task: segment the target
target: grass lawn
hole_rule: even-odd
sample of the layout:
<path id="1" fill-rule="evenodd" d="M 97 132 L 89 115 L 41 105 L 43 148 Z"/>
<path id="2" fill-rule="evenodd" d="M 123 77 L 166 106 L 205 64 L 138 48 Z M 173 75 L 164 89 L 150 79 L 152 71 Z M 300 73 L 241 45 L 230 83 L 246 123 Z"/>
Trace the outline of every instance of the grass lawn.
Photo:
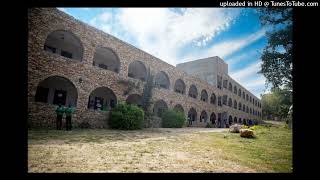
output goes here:
<path id="1" fill-rule="evenodd" d="M 152 129 L 147 129 L 132 131 L 122 131 L 106 129 L 94 129 L 85 130 L 77 129 L 70 132 L 64 131 L 48 130 L 29 130 L 28 135 L 28 171 L 31 172 L 292 172 L 292 132 L 281 124 L 269 127 L 259 126 L 255 130 L 256 139 L 248 139 L 242 138 L 237 134 L 230 133 L 224 129 L 202 128 L 193 128 L 171 129 L 166 128 Z"/>

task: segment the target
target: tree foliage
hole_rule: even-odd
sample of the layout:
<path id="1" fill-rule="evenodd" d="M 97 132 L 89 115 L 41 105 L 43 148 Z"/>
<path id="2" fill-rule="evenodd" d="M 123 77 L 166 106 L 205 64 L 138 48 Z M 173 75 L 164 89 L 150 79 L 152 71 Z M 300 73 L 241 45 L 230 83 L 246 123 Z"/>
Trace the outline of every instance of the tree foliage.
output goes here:
<path id="1" fill-rule="evenodd" d="M 287 117 L 290 107 L 292 104 L 292 93 L 290 89 L 286 88 L 282 89 L 278 88 L 273 88 L 270 93 L 262 95 L 262 114 L 264 118 L 270 119 L 274 117 L 279 117 L 277 118 L 283 119 Z"/>
<path id="2" fill-rule="evenodd" d="M 277 88 L 285 86 L 292 90 L 292 44 L 293 46 L 292 37 L 292 8 L 260 8 L 259 11 L 261 24 L 267 29 L 268 29 L 267 34 L 268 44 L 264 49 L 261 57 L 262 63 L 260 72 L 266 77 L 268 83 L 272 84 L 272 87 Z"/>

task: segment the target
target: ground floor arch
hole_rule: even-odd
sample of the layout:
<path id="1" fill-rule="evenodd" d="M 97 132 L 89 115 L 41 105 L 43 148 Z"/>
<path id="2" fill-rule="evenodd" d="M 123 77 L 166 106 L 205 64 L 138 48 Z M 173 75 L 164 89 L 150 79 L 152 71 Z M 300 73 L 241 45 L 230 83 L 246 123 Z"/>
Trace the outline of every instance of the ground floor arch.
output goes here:
<path id="1" fill-rule="evenodd" d="M 117 103 L 117 98 L 113 91 L 110 88 L 106 87 L 98 87 L 92 91 L 89 97 L 88 104 L 88 109 L 101 110 L 109 110 L 115 107 Z"/>
<path id="2" fill-rule="evenodd" d="M 64 77 L 60 76 L 50 76 L 42 81 L 38 84 L 35 96 L 35 101 L 38 102 L 43 102 L 45 103 L 58 105 L 60 104 L 64 106 L 68 106 L 70 105 L 74 107 L 77 105 L 77 101 L 78 95 L 77 90 L 74 84 L 68 79 Z"/>
<path id="3" fill-rule="evenodd" d="M 180 104 L 178 104 L 174 106 L 174 110 L 176 110 L 184 113 L 184 109 L 182 105 Z"/>
<path id="4" fill-rule="evenodd" d="M 154 115 L 159 116 L 157 117 L 161 117 L 165 110 L 166 111 L 168 108 L 167 104 L 166 102 L 162 100 L 159 100 L 155 102 L 153 110 Z"/>
<path id="5" fill-rule="evenodd" d="M 237 118 L 238 117 L 234 117 L 234 123 L 238 123 Z"/>
<path id="6" fill-rule="evenodd" d="M 234 122 L 231 120 L 233 120 L 231 115 L 230 115 L 228 120 L 228 124 L 230 125 Z"/>
<path id="7" fill-rule="evenodd" d="M 215 122 L 216 120 L 216 115 L 213 111 L 210 116 L 210 120 L 212 124 L 213 124 L 217 123 Z"/>
<path id="8" fill-rule="evenodd" d="M 188 116 L 189 124 L 192 125 L 193 123 L 193 122 L 197 121 L 197 112 L 196 111 L 193 107 L 189 109 L 191 110 L 188 111 Z"/>
<path id="9" fill-rule="evenodd" d="M 208 118 L 208 116 L 206 112 L 207 111 L 202 111 L 200 115 L 200 122 L 202 122 L 206 123 Z"/>

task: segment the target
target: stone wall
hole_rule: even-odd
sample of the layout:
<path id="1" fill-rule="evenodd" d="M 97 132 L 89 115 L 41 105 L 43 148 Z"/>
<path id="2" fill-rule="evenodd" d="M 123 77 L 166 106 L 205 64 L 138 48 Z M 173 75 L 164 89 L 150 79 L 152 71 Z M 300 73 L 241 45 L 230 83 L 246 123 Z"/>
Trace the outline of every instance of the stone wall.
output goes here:
<path id="1" fill-rule="evenodd" d="M 170 84 L 169 89 L 164 89 L 154 88 L 152 95 L 152 101 L 163 100 L 166 102 L 169 108 L 173 108 L 176 104 L 181 104 L 186 115 L 191 107 L 195 108 L 199 119 L 201 111 L 206 110 L 208 117 L 214 112 L 217 116 L 219 112 L 227 112 L 233 117 L 249 119 L 258 119 L 258 116 L 251 115 L 227 106 L 220 107 L 209 103 L 211 94 L 215 93 L 216 97 L 221 96 L 225 94 L 232 98 L 258 110 L 261 112 L 261 109 L 246 101 L 226 89 L 221 90 L 196 77 L 189 75 L 169 64 L 141 50 L 114 37 L 77 20 L 70 16 L 54 8 L 32 8 L 28 10 L 28 103 L 29 121 L 32 126 L 43 126 L 44 122 L 55 120 L 55 114 L 54 112 L 55 106 L 34 101 L 37 87 L 40 82 L 45 79 L 52 76 L 58 76 L 65 77 L 73 83 L 77 90 L 78 97 L 74 122 L 78 124 L 85 121 L 89 121 L 94 127 L 101 128 L 107 127 L 107 113 L 88 110 L 87 106 L 90 93 L 95 89 L 99 87 L 107 87 L 113 91 L 117 98 L 117 101 L 125 101 L 130 94 L 138 94 L 142 95 L 144 82 L 128 77 L 128 68 L 130 63 L 136 61 L 141 61 L 154 75 L 161 71 L 165 72 L 168 76 L 170 80 Z M 44 44 L 47 37 L 50 33 L 57 30 L 64 30 L 73 33 L 81 42 L 84 50 L 82 61 L 73 60 L 44 50 Z M 104 47 L 112 49 L 117 55 L 120 61 L 120 69 L 118 73 L 93 66 L 93 58 L 95 50 L 100 47 Z M 118 81 L 127 80 L 140 82 L 140 87 L 131 91 L 128 95 L 123 95 L 127 87 Z M 174 92 L 174 84 L 177 79 L 182 79 L 186 86 L 185 94 L 181 94 Z M 188 96 L 189 87 L 193 84 L 197 86 L 198 92 L 197 100 Z M 204 102 L 200 100 L 200 94 L 203 88 L 206 90 L 209 96 L 208 102 Z M 206 124 L 197 122 L 195 126 L 203 126 Z"/>

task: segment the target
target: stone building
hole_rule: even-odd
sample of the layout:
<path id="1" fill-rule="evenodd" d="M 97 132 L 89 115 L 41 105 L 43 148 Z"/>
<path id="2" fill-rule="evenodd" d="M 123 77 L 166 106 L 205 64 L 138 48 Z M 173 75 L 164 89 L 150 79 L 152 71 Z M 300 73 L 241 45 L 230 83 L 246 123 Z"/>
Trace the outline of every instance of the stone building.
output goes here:
<path id="1" fill-rule="evenodd" d="M 246 120 L 253 120 L 261 118 L 261 104 L 260 100 L 234 80 L 228 74 L 228 65 L 218 57 L 213 57 L 180 64 L 175 67 L 127 43 L 77 20 L 55 8 L 33 8 L 28 10 L 28 123 L 30 127 L 47 126 L 53 126 L 56 118 L 54 110 L 59 103 L 76 107 L 73 121 L 76 126 L 87 121 L 92 127 L 99 128 L 107 127 L 108 116 L 109 110 L 121 101 L 141 105 L 144 85 L 150 72 L 153 76 L 155 86 L 152 90 L 152 104 L 150 108 L 156 118 L 166 109 L 178 108 L 193 121 L 191 126 L 202 127 L 209 123 L 221 122 L 221 126 L 234 122 L 242 122 Z M 161 121 L 154 121 L 152 126 L 160 126 Z"/>

